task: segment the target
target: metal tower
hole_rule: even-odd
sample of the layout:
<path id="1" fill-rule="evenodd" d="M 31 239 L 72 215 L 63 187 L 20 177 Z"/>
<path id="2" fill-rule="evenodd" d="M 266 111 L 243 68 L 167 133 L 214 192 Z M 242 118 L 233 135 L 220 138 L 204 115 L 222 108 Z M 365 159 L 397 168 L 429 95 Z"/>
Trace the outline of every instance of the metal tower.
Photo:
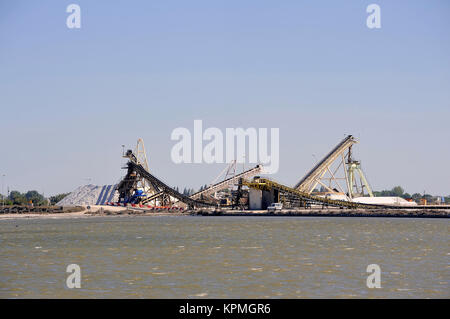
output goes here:
<path id="1" fill-rule="evenodd" d="M 349 135 L 334 148 L 303 177 L 294 187 L 297 190 L 309 194 L 313 193 L 318 194 L 341 194 L 346 196 L 350 200 L 355 197 L 364 196 L 364 190 L 366 190 L 367 194 L 372 197 L 372 191 L 361 169 L 360 162 L 356 161 L 352 159 L 352 146 L 359 142 L 351 135 Z M 359 185 L 357 182 L 356 175 L 359 175 Z M 315 188 L 320 186 L 320 189 Z M 342 183 L 345 183 L 343 187 Z"/>

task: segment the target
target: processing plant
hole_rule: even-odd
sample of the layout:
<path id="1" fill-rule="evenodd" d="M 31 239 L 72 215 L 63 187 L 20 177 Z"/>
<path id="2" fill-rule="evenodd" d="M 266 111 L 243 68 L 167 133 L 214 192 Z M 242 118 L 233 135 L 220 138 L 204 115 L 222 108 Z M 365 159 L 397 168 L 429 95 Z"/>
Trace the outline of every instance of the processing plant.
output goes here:
<path id="1" fill-rule="evenodd" d="M 325 156 L 302 178 L 292 187 L 284 185 L 270 179 L 261 177 L 264 173 L 264 168 L 261 164 L 240 173 L 236 173 L 236 160 L 230 163 L 210 185 L 191 195 L 182 194 L 174 188 L 169 186 L 149 170 L 143 139 L 138 140 L 135 150 L 128 150 L 123 156 L 127 159 L 126 174 L 116 187 L 118 194 L 118 201 L 112 205 L 151 207 L 176 207 L 193 209 L 202 208 L 226 207 L 255 210 L 263 210 L 273 203 L 281 203 L 287 208 L 337 207 L 342 208 L 397 208 L 418 207 L 416 203 L 412 203 L 397 197 L 374 197 L 371 187 L 362 169 L 360 161 L 353 159 L 352 147 L 358 142 L 352 135 L 348 135 Z"/>

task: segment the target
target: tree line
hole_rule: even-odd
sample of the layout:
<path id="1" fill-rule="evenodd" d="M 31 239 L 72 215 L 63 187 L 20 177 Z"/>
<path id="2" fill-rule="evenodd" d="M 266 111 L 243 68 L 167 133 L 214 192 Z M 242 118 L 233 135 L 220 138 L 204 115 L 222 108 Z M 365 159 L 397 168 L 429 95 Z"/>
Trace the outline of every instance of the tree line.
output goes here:
<path id="1" fill-rule="evenodd" d="M 173 188 L 180 193 L 186 196 L 190 196 L 197 192 L 193 189 L 195 188 L 188 188 L 184 187 L 183 191 L 181 193 L 179 188 L 178 186 Z M 207 188 L 207 187 L 206 183 L 203 187 L 202 185 L 198 191 L 201 191 Z"/>
<path id="2" fill-rule="evenodd" d="M 71 193 L 63 193 L 52 196 L 48 198 L 45 197 L 37 191 L 33 190 L 23 193 L 14 190 L 10 192 L 8 196 L 4 196 L 0 194 L 0 204 L 11 205 L 28 205 L 32 204 L 35 206 L 54 205 Z M 403 187 L 399 186 L 396 186 L 389 190 L 373 191 L 374 196 L 391 196 L 400 197 L 406 199 L 411 199 L 419 203 L 422 198 L 430 202 L 435 201 L 437 197 L 429 194 L 425 194 L 415 193 L 411 194 L 404 191 Z M 194 188 L 190 188 L 184 187 L 182 194 L 189 196 L 195 193 Z M 450 204 L 450 195 L 444 197 L 445 204 Z M 205 190 L 207 186 L 206 184 L 200 187 L 199 191 Z M 179 187 L 174 187 L 176 191 L 180 192 Z"/>
<path id="3" fill-rule="evenodd" d="M 55 195 L 47 198 L 42 194 L 35 190 L 28 191 L 24 193 L 14 190 L 7 196 L 0 195 L 0 200 L 2 204 L 9 205 L 28 205 L 32 204 L 36 206 L 54 205 L 65 197 L 71 193 L 64 193 Z"/>
<path id="4" fill-rule="evenodd" d="M 396 197 L 400 197 L 406 199 L 411 199 L 419 203 L 421 199 L 424 199 L 428 201 L 426 202 L 431 202 L 435 200 L 439 196 L 434 196 L 429 194 L 423 193 L 425 194 L 415 193 L 411 194 L 404 191 L 404 189 L 400 186 L 396 186 L 389 190 L 375 191 L 374 190 L 373 195 L 377 197 L 381 196 L 386 197 L 392 196 Z M 444 196 L 445 203 L 450 204 L 450 195 L 446 196 Z"/>

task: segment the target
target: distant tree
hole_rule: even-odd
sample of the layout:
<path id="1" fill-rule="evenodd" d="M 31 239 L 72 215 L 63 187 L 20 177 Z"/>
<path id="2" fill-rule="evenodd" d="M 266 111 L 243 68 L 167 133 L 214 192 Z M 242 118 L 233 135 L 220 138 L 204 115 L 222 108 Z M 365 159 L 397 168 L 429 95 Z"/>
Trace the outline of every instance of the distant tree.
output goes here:
<path id="1" fill-rule="evenodd" d="M 58 194 L 50 197 L 49 200 L 51 205 L 54 205 L 60 201 L 68 195 L 71 193 L 61 193 L 63 194 Z"/>
<path id="2" fill-rule="evenodd" d="M 408 199 L 412 198 L 410 194 L 409 193 L 405 193 L 400 197 L 407 199 Z"/>
<path id="3" fill-rule="evenodd" d="M 25 205 L 27 202 L 27 200 L 25 196 L 18 191 L 12 190 L 14 191 L 11 191 L 8 198 L 11 200 L 12 204 L 17 205 Z"/>
<path id="4" fill-rule="evenodd" d="M 400 186 L 396 186 L 392 188 L 391 193 L 392 191 L 392 196 L 394 196 L 401 197 L 403 194 L 404 193 L 404 189 Z"/>
<path id="5" fill-rule="evenodd" d="M 34 190 L 26 192 L 27 193 L 23 194 L 18 191 L 11 191 L 9 197 L 8 197 L 14 205 L 28 205 L 30 202 L 37 206 L 44 205 L 46 205 L 48 201 L 45 197 Z"/>
<path id="6" fill-rule="evenodd" d="M 44 205 L 48 202 L 47 201 L 43 195 L 39 194 L 36 190 L 31 190 L 33 191 L 28 191 L 25 195 L 27 202 L 31 202 L 30 201 L 35 205 L 37 206 Z"/>
<path id="7" fill-rule="evenodd" d="M 375 191 L 373 192 L 374 196 L 379 196 L 386 197 L 393 196 L 406 198 L 406 196 L 404 195 L 410 195 L 408 194 L 404 194 L 404 189 L 400 186 L 396 186 L 389 190 Z"/>
<path id="8" fill-rule="evenodd" d="M 12 205 L 13 203 L 8 197 L 0 194 L 0 205 Z"/>

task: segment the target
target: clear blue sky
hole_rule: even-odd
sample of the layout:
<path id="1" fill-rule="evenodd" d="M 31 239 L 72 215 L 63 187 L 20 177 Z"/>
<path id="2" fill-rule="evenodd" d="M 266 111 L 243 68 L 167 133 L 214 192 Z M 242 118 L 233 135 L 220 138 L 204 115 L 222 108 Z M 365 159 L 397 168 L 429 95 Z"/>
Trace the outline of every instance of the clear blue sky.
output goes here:
<path id="1" fill-rule="evenodd" d="M 224 166 L 217 164 L 173 164 L 170 158 L 172 129 L 181 126 L 192 128 L 194 119 L 202 119 L 205 127 L 280 127 L 280 171 L 273 178 L 289 185 L 295 184 L 314 164 L 313 154 L 320 158 L 347 134 L 358 136 L 361 142 L 355 149 L 372 187 L 379 190 L 401 185 L 409 192 L 423 192 L 450 195 L 450 2 L 446 0 L 398 1 L 299 1 L 98 1 L 60 1 L 0 1 L 0 150 L 0 174 L 7 173 L 6 184 L 12 189 L 23 191 L 35 189 L 48 195 L 70 191 L 86 182 L 85 178 L 98 185 L 116 183 L 122 175 L 121 145 L 134 146 L 138 137 L 144 138 L 153 173 L 172 185 L 195 187 L 211 182 Z M 81 6 L 82 29 L 72 31 L 66 27 L 66 8 L 71 2 Z M 366 6 L 375 2 L 381 6 L 381 29 L 371 30 L 366 27 Z"/>

